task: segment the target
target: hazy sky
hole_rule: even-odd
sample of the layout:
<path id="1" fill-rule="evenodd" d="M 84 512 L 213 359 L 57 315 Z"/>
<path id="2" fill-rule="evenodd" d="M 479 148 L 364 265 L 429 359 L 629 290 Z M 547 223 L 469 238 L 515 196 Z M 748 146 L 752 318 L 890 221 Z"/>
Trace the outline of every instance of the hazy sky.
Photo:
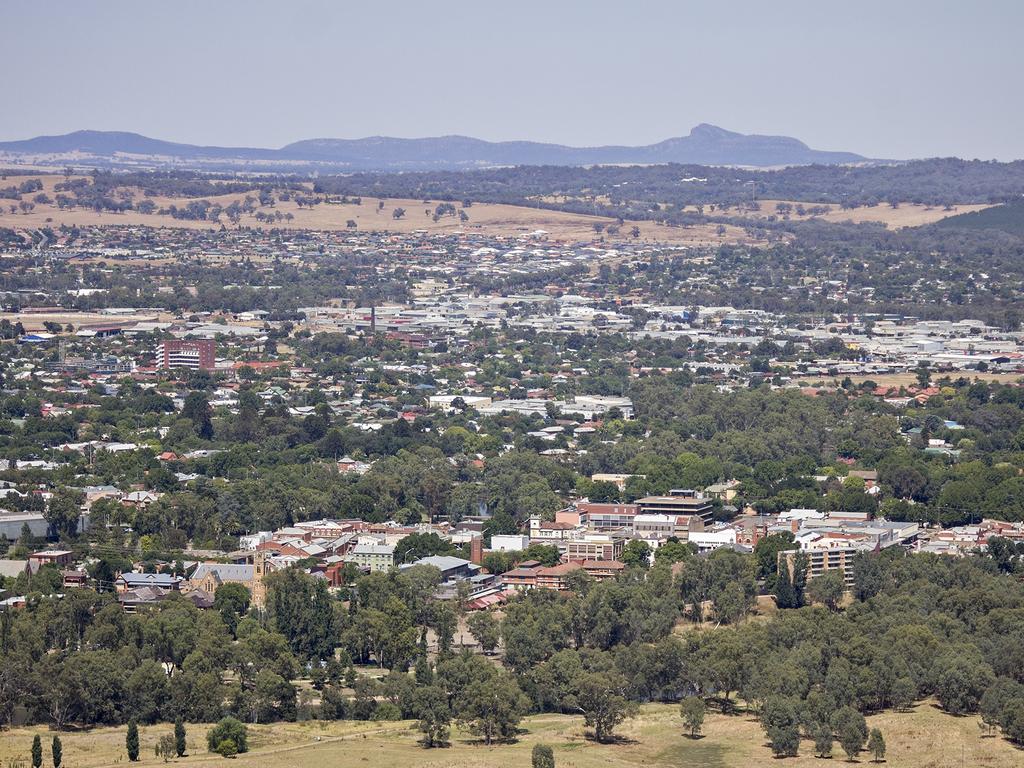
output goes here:
<path id="1" fill-rule="evenodd" d="M 813 0 L 661 2 L 638 0 L 522 0 L 453 2 L 260 0 L 93 1 L 0 0 L 0 24 L 6 68 L 0 111 L 0 139 L 18 139 L 85 128 L 134 131 L 158 138 L 192 143 L 276 147 L 302 138 L 463 134 L 492 140 L 527 139 L 579 145 L 649 143 L 685 133 L 704 121 L 742 132 L 792 135 L 819 149 L 852 150 L 872 157 L 901 158 L 953 155 L 1004 159 L 1024 158 L 1024 44 L 1024 0 Z"/>

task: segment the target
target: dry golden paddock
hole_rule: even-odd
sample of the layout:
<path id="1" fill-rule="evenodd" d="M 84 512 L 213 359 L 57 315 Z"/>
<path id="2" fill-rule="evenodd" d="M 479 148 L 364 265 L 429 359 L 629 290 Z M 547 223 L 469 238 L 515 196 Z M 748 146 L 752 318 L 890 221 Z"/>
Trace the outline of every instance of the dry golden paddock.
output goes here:
<path id="1" fill-rule="evenodd" d="M 901 203 L 895 208 L 888 204 L 882 204 L 872 207 L 863 207 L 844 209 L 837 205 L 767 199 L 757 200 L 758 210 L 751 210 L 735 206 L 731 206 L 724 210 L 714 209 L 709 205 L 704 207 L 704 214 L 713 217 L 718 216 L 756 220 L 764 220 L 771 216 L 782 217 L 775 207 L 781 203 L 787 203 L 794 209 L 787 214 L 790 221 L 801 221 L 813 218 L 834 223 L 855 223 L 878 222 L 891 229 L 919 226 L 932 223 L 948 217 L 985 209 L 993 206 L 985 204 L 967 204 L 954 206 L 948 211 L 943 208 L 913 203 Z M 563 195 L 552 195 L 538 198 L 546 202 L 562 203 L 571 198 Z M 806 209 L 826 207 L 828 211 L 811 216 Z M 596 196 L 593 201 L 603 204 L 611 202 L 604 196 Z M 803 215 L 796 214 L 795 208 L 801 204 L 805 210 Z M 697 206 L 687 206 L 686 211 L 697 212 Z"/>
<path id="2" fill-rule="evenodd" d="M 384 199 L 384 209 L 378 209 L 378 199 L 367 197 L 358 205 L 319 204 L 312 209 L 297 207 L 293 201 L 277 202 L 274 208 L 259 209 L 265 212 L 292 213 L 293 220 L 263 225 L 250 216 L 242 216 L 241 226 L 334 231 L 345 231 L 350 218 L 357 223 L 357 231 L 380 231 L 406 233 L 421 230 L 432 232 L 478 232 L 489 235 L 514 236 L 537 230 L 547 231 L 552 239 L 566 241 L 590 241 L 597 238 L 593 224 L 614 225 L 615 219 L 521 206 L 476 203 L 466 210 L 469 221 L 462 224 L 456 217 L 446 216 L 434 223 L 432 216 L 436 201 L 426 204 L 422 200 Z M 177 220 L 167 215 L 148 215 L 132 211 L 122 214 L 81 209 L 61 210 L 54 204 L 37 204 L 32 213 L 10 212 L 10 205 L 16 201 L 0 201 L 0 227 L 27 229 L 62 225 L 138 225 L 199 229 L 220 228 L 218 222 Z M 617 235 L 603 234 L 607 242 L 630 240 L 632 226 L 640 227 L 640 240 L 696 245 L 750 242 L 742 228 L 726 225 L 724 234 L 718 234 L 718 226 L 713 224 L 686 228 L 666 227 L 647 221 L 625 221 Z M 42 179 L 44 193 L 55 199 L 54 186 L 65 179 L 62 175 L 10 177 L 20 182 L 30 178 Z M 243 201 L 247 193 L 232 193 L 201 198 L 225 207 L 236 201 Z M 192 198 L 149 197 L 160 209 L 173 204 L 183 208 Z M 401 219 L 393 219 L 394 208 L 404 208 L 407 214 Z M 138 188 L 129 190 L 137 202 L 146 199 Z M 221 221 L 230 226 L 226 216 Z M 24 196 L 29 201 L 35 194 Z"/>
<path id="3" fill-rule="evenodd" d="M 881 204 L 876 206 L 844 209 L 837 205 L 819 206 L 819 204 L 764 199 L 756 201 L 761 208 L 756 211 L 744 210 L 733 207 L 728 209 L 723 215 L 755 219 L 765 219 L 771 215 L 780 216 L 775 207 L 780 203 L 788 203 L 795 209 L 797 205 L 803 205 L 805 212 L 803 216 L 791 211 L 788 215 L 790 220 L 798 221 L 812 218 L 805 209 L 816 207 L 828 207 L 828 212 L 813 217 L 820 220 L 835 223 L 849 222 L 856 223 L 876 222 L 885 224 L 887 228 L 894 229 L 919 226 L 935 222 L 948 217 L 981 210 L 993 206 L 982 204 L 955 205 L 948 211 L 941 206 L 935 207 L 912 203 L 901 203 L 895 208 L 888 204 Z M 707 206 L 704 213 L 714 215 Z"/>
<path id="4" fill-rule="evenodd" d="M 412 722 L 359 723 L 318 721 L 250 726 L 250 751 L 229 762 L 206 751 L 205 734 L 208 726 L 188 725 L 189 756 L 171 762 L 182 765 L 231 766 L 238 768 L 322 768 L 326 766 L 411 768 L 529 768 L 532 749 L 537 742 L 552 745 L 558 768 L 638 767 L 663 768 L 754 768 L 759 767 L 820 768 L 824 765 L 850 765 L 837 743 L 830 762 L 815 758 L 811 741 L 802 741 L 798 758 L 773 759 L 759 723 L 748 715 L 708 714 L 702 739 L 685 737 L 676 705 L 644 705 L 640 716 L 617 729 L 624 739 L 619 744 L 601 745 L 586 739 L 581 716 L 539 715 L 523 720 L 524 731 L 516 743 L 487 748 L 456 729 L 450 747 L 428 750 L 417 745 L 418 734 Z M 965 766 L 1016 768 L 1024 764 L 1024 752 L 999 737 L 982 737 L 977 717 L 955 717 L 942 713 L 930 702 L 921 702 L 907 713 L 888 712 L 868 717 L 869 727 L 880 727 L 887 745 L 885 768 L 958 768 Z M 61 733 L 65 766 L 72 768 L 129 765 L 125 752 L 125 727 Z M 27 766 L 33 733 L 41 733 L 44 749 L 44 764 L 49 764 L 50 730 L 40 727 L 0 731 L 0 764 L 5 766 L 20 758 Z M 173 730 L 171 724 L 140 727 L 140 762 L 135 765 L 156 767 L 165 763 L 153 754 L 157 739 Z M 862 751 L 855 764 L 871 767 L 871 754 Z"/>
<path id="5" fill-rule="evenodd" d="M 885 387 L 894 388 L 918 386 L 917 376 L 913 373 L 893 373 L 888 374 L 824 377 L 794 376 L 798 381 L 805 382 L 809 385 L 836 385 L 848 378 L 856 385 L 869 381 L 873 382 L 879 387 Z M 948 376 L 952 381 L 962 377 L 974 381 L 994 382 L 1004 384 L 1012 384 L 1020 382 L 1024 377 L 1019 373 L 984 372 L 968 371 L 952 371 L 948 372 L 933 372 L 932 377 L 933 385 Z"/>

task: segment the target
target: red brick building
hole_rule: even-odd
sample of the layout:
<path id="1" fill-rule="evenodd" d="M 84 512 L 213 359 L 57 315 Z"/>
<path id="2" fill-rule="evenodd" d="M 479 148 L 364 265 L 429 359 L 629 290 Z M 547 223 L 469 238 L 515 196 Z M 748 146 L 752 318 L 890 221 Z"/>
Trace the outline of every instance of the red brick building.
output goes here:
<path id="1" fill-rule="evenodd" d="M 205 339 L 187 340 L 174 339 L 162 341 L 159 362 L 162 369 L 185 368 L 193 370 L 213 370 L 215 366 L 216 344 L 215 340 Z"/>
<path id="2" fill-rule="evenodd" d="M 543 567 L 538 561 L 526 561 L 502 575 L 502 582 L 506 590 L 521 591 L 536 588 L 564 591 L 568 589 L 567 577 L 575 571 L 582 569 L 597 581 L 613 579 L 626 568 L 621 561 L 605 561 L 585 560 L 565 562 L 551 567 Z"/>

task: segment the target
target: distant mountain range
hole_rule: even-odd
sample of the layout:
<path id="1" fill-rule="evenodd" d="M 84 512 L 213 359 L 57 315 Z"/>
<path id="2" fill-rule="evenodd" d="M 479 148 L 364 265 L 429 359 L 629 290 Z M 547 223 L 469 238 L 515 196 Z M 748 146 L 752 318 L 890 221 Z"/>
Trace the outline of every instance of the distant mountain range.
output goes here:
<path id="1" fill-rule="evenodd" d="M 527 141 L 492 142 L 461 136 L 409 139 L 377 137 L 358 139 L 307 139 L 278 149 L 202 146 L 169 142 L 125 132 L 85 131 L 0 143 L 0 161 L 68 163 L 122 167 L 167 167 L 217 169 L 247 169 L 353 171 L 399 171 L 454 170 L 521 165 L 588 165 L 680 163 L 685 164 L 763 167 L 791 165 L 864 163 L 868 158 L 852 153 L 815 150 L 791 137 L 741 134 L 702 123 L 683 136 L 644 146 L 618 146 L 578 147 Z"/>

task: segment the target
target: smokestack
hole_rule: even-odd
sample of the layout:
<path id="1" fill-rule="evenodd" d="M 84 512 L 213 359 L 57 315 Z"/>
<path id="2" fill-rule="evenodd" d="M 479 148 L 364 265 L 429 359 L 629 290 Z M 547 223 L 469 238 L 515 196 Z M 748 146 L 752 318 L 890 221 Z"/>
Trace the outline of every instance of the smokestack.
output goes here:
<path id="1" fill-rule="evenodd" d="M 470 560 L 473 564 L 480 565 L 482 564 L 483 552 L 483 536 L 478 536 L 471 539 L 470 544 Z"/>

